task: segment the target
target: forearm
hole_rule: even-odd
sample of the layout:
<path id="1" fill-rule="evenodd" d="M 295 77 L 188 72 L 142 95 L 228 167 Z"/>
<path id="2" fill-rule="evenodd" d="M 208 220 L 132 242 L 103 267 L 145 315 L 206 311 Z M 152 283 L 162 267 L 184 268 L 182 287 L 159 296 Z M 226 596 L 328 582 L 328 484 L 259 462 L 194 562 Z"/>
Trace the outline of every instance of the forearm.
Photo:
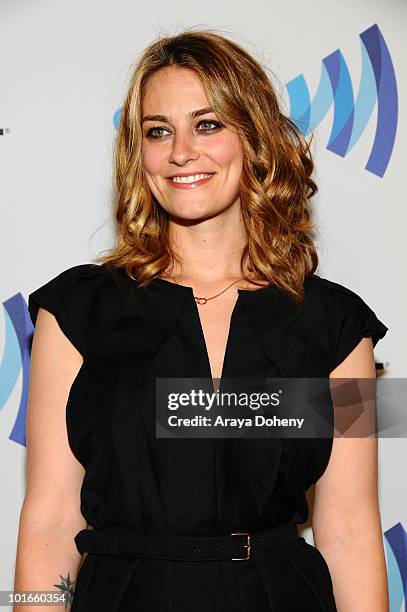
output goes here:
<path id="1" fill-rule="evenodd" d="M 65 584 L 68 580 L 68 575 L 75 591 L 76 580 L 81 560 L 81 555 L 77 550 L 73 539 L 77 532 L 84 527 L 83 523 L 71 522 L 64 520 L 51 520 L 47 518 L 34 517 L 33 512 L 22 509 L 21 513 L 17 549 L 14 592 L 27 591 L 54 591 L 59 594 L 64 591 L 57 586 L 62 583 L 61 576 Z M 13 612 L 39 612 L 43 610 L 49 612 L 69 612 L 71 605 L 71 597 L 66 593 L 68 604 L 65 609 L 63 605 L 37 605 L 29 606 L 16 604 L 13 608 Z"/>
<path id="2" fill-rule="evenodd" d="M 362 532 L 351 535 L 342 534 L 329 543 L 321 544 L 315 543 L 326 560 L 330 570 L 338 612 L 385 612 L 389 612 L 388 585 L 386 566 L 382 537 L 380 531 L 366 533 Z"/>

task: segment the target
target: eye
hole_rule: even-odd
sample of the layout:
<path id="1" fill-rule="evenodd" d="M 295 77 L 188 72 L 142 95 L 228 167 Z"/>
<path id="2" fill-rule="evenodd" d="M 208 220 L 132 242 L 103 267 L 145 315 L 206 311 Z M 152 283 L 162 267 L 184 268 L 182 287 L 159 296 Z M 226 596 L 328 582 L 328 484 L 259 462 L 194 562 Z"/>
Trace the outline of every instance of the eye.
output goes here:
<path id="1" fill-rule="evenodd" d="M 153 127 L 149 129 L 148 129 L 146 133 L 146 137 L 152 140 L 159 140 L 162 138 L 154 136 L 154 133 L 160 130 L 165 130 L 165 128 L 161 127 Z"/>
<path id="2" fill-rule="evenodd" d="M 205 124 L 212 124 L 214 127 L 208 129 L 206 128 L 197 130 L 201 132 L 209 133 L 213 132 L 225 126 L 220 122 L 216 120 L 202 120 L 197 124 L 197 128 Z M 168 131 L 165 127 L 153 127 L 148 129 L 146 133 L 146 137 L 152 140 L 159 140 L 163 137 L 159 135 L 161 130 Z"/>
<path id="3" fill-rule="evenodd" d="M 199 126 L 203 124 L 211 124 L 215 126 L 215 128 L 202 130 L 206 132 L 211 132 L 224 126 L 223 125 L 221 122 L 220 122 L 216 120 L 202 120 L 198 123 L 198 127 Z"/>

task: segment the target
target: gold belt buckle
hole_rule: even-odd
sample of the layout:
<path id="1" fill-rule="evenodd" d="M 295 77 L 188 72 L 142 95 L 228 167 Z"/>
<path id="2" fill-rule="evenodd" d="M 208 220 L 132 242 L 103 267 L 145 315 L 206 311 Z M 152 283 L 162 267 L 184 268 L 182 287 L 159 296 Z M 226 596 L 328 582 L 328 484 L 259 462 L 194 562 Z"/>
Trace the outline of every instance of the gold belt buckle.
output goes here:
<path id="1" fill-rule="evenodd" d="M 251 547 L 250 538 L 250 534 L 247 532 L 238 532 L 234 533 L 229 534 L 233 536 L 236 535 L 243 535 L 247 537 L 246 545 L 245 543 L 244 546 L 247 550 L 247 555 L 246 557 L 236 558 L 231 558 L 231 560 L 248 560 L 250 557 L 250 545 Z"/>

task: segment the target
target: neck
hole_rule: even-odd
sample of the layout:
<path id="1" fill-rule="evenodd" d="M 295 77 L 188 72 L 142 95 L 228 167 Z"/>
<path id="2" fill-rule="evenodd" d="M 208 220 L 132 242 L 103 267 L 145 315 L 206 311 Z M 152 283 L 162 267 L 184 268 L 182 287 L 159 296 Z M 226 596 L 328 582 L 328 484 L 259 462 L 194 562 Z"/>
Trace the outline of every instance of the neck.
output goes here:
<path id="1" fill-rule="evenodd" d="M 232 206 L 221 214 L 198 222 L 170 218 L 169 229 L 169 235 L 172 248 L 178 260 L 168 272 L 180 282 L 186 282 L 196 281 L 209 284 L 232 282 L 242 277 L 241 262 L 241 257 L 247 242 L 247 237 L 245 229 L 240 213 L 240 208 Z M 245 274 L 248 270 L 244 269 Z"/>

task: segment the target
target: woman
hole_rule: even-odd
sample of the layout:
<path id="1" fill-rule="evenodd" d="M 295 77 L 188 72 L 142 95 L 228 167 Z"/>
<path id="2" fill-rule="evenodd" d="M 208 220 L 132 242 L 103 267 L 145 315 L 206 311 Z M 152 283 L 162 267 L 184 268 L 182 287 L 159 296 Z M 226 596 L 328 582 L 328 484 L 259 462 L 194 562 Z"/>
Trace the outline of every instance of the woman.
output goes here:
<path id="1" fill-rule="evenodd" d="M 377 439 L 157 437 L 155 420 L 156 380 L 160 378 L 341 377 L 375 377 L 373 347 L 388 329 L 360 297 L 343 286 L 315 275 L 318 259 L 312 239 L 308 200 L 318 190 L 311 177 L 313 165 L 308 145 L 295 125 L 280 112 L 275 92 L 262 67 L 237 44 L 214 33 L 189 31 L 151 43 L 135 68 L 123 108 L 115 153 L 115 215 L 119 235 L 115 248 L 95 264 L 82 264 L 66 270 L 29 295 L 29 309 L 36 328 L 33 341 L 27 435 L 30 480 L 21 518 L 16 588 L 50 589 L 68 575 L 74 581 L 72 610 L 208 612 L 269 612 L 387 610 L 386 572 L 376 487 Z M 313 484 L 315 497 L 313 518 L 314 548 L 298 535 L 296 525 L 308 520 L 305 492 Z"/>

